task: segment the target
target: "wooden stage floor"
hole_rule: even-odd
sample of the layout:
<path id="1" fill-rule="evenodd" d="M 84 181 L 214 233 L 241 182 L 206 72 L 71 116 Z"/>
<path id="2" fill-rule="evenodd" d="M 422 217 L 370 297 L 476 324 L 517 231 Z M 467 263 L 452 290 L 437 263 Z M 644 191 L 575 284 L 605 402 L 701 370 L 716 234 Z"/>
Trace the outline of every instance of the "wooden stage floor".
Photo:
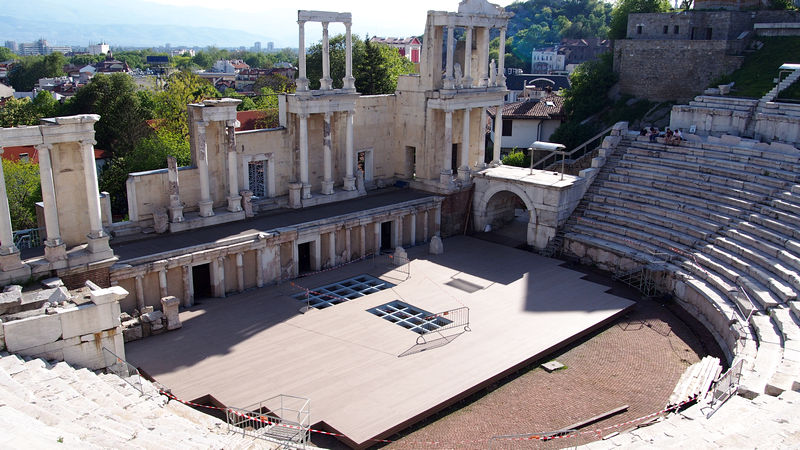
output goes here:
<path id="1" fill-rule="evenodd" d="M 427 255 L 427 245 L 410 249 L 410 276 L 389 266 L 387 255 L 296 280 L 296 284 L 310 289 L 367 272 L 397 285 L 393 288 L 320 310 L 297 313 L 303 304 L 289 296 L 301 291 L 288 282 L 219 299 L 205 299 L 181 314 L 183 329 L 126 344 L 127 359 L 173 391 L 178 397 L 189 400 L 208 394 L 230 407 L 246 407 L 281 393 L 310 398 L 311 424 L 347 435 L 346 444 L 366 447 L 375 439 L 388 436 L 606 324 L 633 305 L 631 301 L 605 293 L 607 287 L 581 279 L 584 274 L 561 267 L 561 261 L 467 237 L 446 238 L 444 255 Z M 433 313 L 468 306 L 471 331 L 451 330 L 444 333 L 448 338 L 417 347 L 417 334 L 369 313 L 368 309 L 397 299 Z M 429 342 L 439 337 L 432 333 Z"/>

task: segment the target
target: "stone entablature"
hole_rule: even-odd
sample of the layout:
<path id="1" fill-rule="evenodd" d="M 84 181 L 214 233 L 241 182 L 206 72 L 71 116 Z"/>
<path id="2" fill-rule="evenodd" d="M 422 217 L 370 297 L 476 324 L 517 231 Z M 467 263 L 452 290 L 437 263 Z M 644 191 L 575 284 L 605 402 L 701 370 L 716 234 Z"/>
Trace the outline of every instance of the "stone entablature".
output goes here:
<path id="1" fill-rule="evenodd" d="M 158 307 L 162 298 L 172 295 L 180 299 L 183 306 L 188 307 L 194 303 L 193 267 L 209 264 L 211 292 L 214 297 L 225 297 L 227 293 L 235 292 L 297 277 L 299 273 L 298 245 L 312 242 L 311 270 L 319 270 L 351 261 L 381 251 L 381 223 L 392 221 L 392 248 L 425 243 L 440 231 L 442 197 L 428 197 L 393 205 L 319 220 L 176 250 L 123 261 L 111 268 L 111 284 L 125 287 L 132 295 L 121 302 L 123 311 L 143 310 L 150 306 Z"/>

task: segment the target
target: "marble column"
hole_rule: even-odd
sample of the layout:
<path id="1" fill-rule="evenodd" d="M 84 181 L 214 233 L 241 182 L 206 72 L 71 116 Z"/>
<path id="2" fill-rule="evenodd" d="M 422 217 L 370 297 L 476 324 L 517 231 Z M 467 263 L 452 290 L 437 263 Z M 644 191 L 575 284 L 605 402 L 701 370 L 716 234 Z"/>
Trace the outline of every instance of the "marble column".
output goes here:
<path id="1" fill-rule="evenodd" d="M 305 21 L 298 21 L 299 31 L 298 63 L 299 74 L 296 82 L 297 92 L 308 91 L 308 82 L 306 70 L 305 38 L 304 27 Z"/>
<path id="2" fill-rule="evenodd" d="M 380 253 L 381 245 L 381 223 L 379 222 L 374 222 L 374 254 L 377 254 L 376 255 Z"/>
<path id="3" fill-rule="evenodd" d="M 441 230 L 441 204 L 437 204 L 435 208 L 434 217 L 434 234 L 439 234 Z"/>
<path id="4" fill-rule="evenodd" d="M 501 152 L 502 131 L 502 127 L 503 117 L 502 119 L 503 104 L 501 104 L 496 107 L 497 109 L 495 116 L 494 129 L 493 152 L 493 157 L 491 163 L 492 166 L 496 166 L 500 164 Z"/>
<path id="5" fill-rule="evenodd" d="M 145 307 L 145 303 L 143 281 L 143 275 L 135 275 L 135 291 L 137 306 L 137 308 L 141 314 Z"/>
<path id="6" fill-rule="evenodd" d="M 311 198 L 311 186 L 309 183 L 309 158 L 308 135 L 308 113 L 300 113 L 299 116 L 300 123 L 299 136 L 299 148 L 300 146 L 299 162 L 300 166 L 299 171 L 299 180 L 302 185 L 302 198 L 306 199 Z"/>
<path id="7" fill-rule="evenodd" d="M 166 269 L 162 269 L 158 271 L 160 293 L 160 297 L 163 298 L 168 296 L 167 283 L 167 274 Z"/>
<path id="8" fill-rule="evenodd" d="M 410 216 L 410 246 L 412 246 L 416 245 L 417 241 L 416 236 L 416 230 L 417 214 L 413 212 Z"/>
<path id="9" fill-rule="evenodd" d="M 336 244 L 336 235 L 337 231 L 335 230 L 329 233 L 329 246 L 328 251 L 329 267 L 333 267 L 337 265 Z"/>
<path id="10" fill-rule="evenodd" d="M 256 272 L 256 278 L 257 276 L 256 284 L 258 288 L 263 287 L 264 283 L 264 275 L 265 265 L 264 261 L 265 257 L 265 248 L 258 248 L 256 256 L 256 265 L 257 263 Z"/>
<path id="11" fill-rule="evenodd" d="M 453 59 L 454 47 L 454 26 L 446 26 L 447 33 L 446 44 L 446 63 L 444 85 L 444 89 L 454 89 L 453 65 L 454 65 Z"/>
<path id="12" fill-rule="evenodd" d="M 485 127 L 487 122 L 487 107 L 481 108 L 480 123 L 480 127 L 481 133 L 478 141 L 479 147 L 479 165 L 482 169 L 486 167 L 485 161 L 486 155 L 486 140 L 484 135 L 485 131 Z"/>
<path id="13" fill-rule="evenodd" d="M 207 140 L 206 132 L 207 122 L 198 122 L 198 146 L 197 163 L 200 186 L 199 215 L 202 217 L 210 217 L 214 215 L 213 208 L 213 203 L 210 196 L 210 190 Z"/>
<path id="14" fill-rule="evenodd" d="M 461 161 L 461 165 L 458 170 L 459 174 L 459 178 L 463 181 L 470 181 L 469 149 L 470 145 L 470 124 L 471 108 L 468 107 L 464 109 L 463 118 Z"/>
<path id="15" fill-rule="evenodd" d="M 235 130 L 235 120 L 226 121 L 227 152 L 228 186 L 228 195 L 227 199 L 228 203 L 227 210 L 231 212 L 237 212 L 242 211 L 241 202 L 242 198 L 239 192 L 238 165 L 239 165 L 236 151 Z"/>
<path id="16" fill-rule="evenodd" d="M 330 47 L 329 45 L 328 22 L 322 22 L 322 77 L 320 80 L 320 90 L 328 90 L 332 89 L 332 80 L 330 76 L 330 63 L 329 59 Z"/>
<path id="17" fill-rule="evenodd" d="M 478 58 L 477 57 L 479 71 L 478 71 L 480 79 L 478 83 L 480 87 L 487 87 L 489 84 L 489 77 L 488 73 L 489 67 L 489 29 L 481 27 L 478 30 L 477 36 Z"/>
<path id="18" fill-rule="evenodd" d="M 0 164 L 0 255 L 8 255 L 17 254 L 17 260 L 19 260 L 19 250 L 15 245 L 13 241 L 13 232 L 9 206 L 2 164 Z M 0 147 L 0 155 L 3 155 L 3 147 Z"/>
<path id="19" fill-rule="evenodd" d="M 345 168 L 345 176 L 343 182 L 343 189 L 346 191 L 352 191 L 356 189 L 356 181 L 353 168 L 354 164 L 354 138 L 353 133 L 354 111 L 346 111 L 346 145 Z"/>
<path id="20" fill-rule="evenodd" d="M 355 80 L 352 74 L 352 47 L 351 24 L 350 22 L 345 22 L 346 32 L 346 65 L 345 69 L 346 71 L 345 76 L 343 80 L 343 88 L 349 90 L 355 90 L 354 80 Z"/>
<path id="21" fill-rule="evenodd" d="M 183 265 L 182 268 L 183 287 L 184 297 L 183 306 L 187 308 L 193 306 L 194 302 L 194 296 L 193 275 L 192 266 L 188 265 Z"/>
<path id="22" fill-rule="evenodd" d="M 238 292 L 243 292 L 245 288 L 244 281 L 243 257 L 243 253 L 239 252 L 241 253 L 236 253 L 235 257 L 237 276 L 237 284 Z"/>
<path id="23" fill-rule="evenodd" d="M 331 117 L 331 112 L 324 112 L 323 129 L 323 176 L 322 189 L 321 193 L 325 195 L 330 195 L 334 193 L 333 185 L 334 185 L 332 170 Z"/>
<path id="24" fill-rule="evenodd" d="M 441 170 L 440 177 L 440 182 L 443 184 L 449 184 L 451 181 L 453 172 L 452 169 L 452 111 L 445 109 L 444 126 L 443 170 Z"/>
<path id="25" fill-rule="evenodd" d="M 352 257 L 352 234 L 351 232 L 352 228 L 345 228 L 345 258 L 343 262 L 349 262 Z"/>
<path id="26" fill-rule="evenodd" d="M 473 27 L 469 25 L 466 29 L 465 41 L 464 60 L 464 76 L 462 84 L 464 88 L 471 88 L 473 81 L 471 75 L 472 65 L 471 67 L 472 59 L 472 49 Z"/>
<path id="27" fill-rule="evenodd" d="M 400 216 L 395 219 L 395 232 L 394 247 L 396 248 L 403 245 L 403 224 L 404 216 Z"/>
<path id="28" fill-rule="evenodd" d="M 363 225 L 360 227 L 359 236 L 359 247 L 360 257 L 364 258 L 367 252 L 366 245 L 366 227 L 367 226 Z"/>
<path id="29" fill-rule="evenodd" d="M 424 210 L 423 221 L 423 242 L 427 242 L 429 237 L 429 213 L 427 209 L 425 212 Z"/>
<path id="30" fill-rule="evenodd" d="M 48 261 L 53 262 L 66 259 L 66 247 L 60 236 L 60 230 L 56 200 L 50 153 L 52 145 L 36 145 L 38 153 L 41 186 L 44 208 L 44 215 L 47 238 L 44 243 L 45 245 L 45 256 Z"/>
<path id="31" fill-rule="evenodd" d="M 109 235 L 104 231 L 102 221 L 96 165 L 94 155 L 94 140 L 88 140 L 86 141 L 80 141 L 81 151 L 84 168 L 84 175 L 90 230 L 89 234 L 87 235 L 88 243 L 87 247 L 90 253 L 105 253 L 110 257 Z"/>
<path id="32" fill-rule="evenodd" d="M 180 198 L 178 170 L 176 158 L 173 156 L 167 156 L 168 172 L 168 180 L 169 184 L 168 188 L 170 201 L 169 210 L 170 221 L 174 223 L 179 223 L 184 221 L 183 210 L 184 205 Z"/>
<path id="33" fill-rule="evenodd" d="M 215 269 L 216 275 L 216 284 L 214 282 L 215 296 L 223 298 L 226 296 L 225 267 L 225 256 L 216 258 L 216 268 L 211 269 Z"/>
<path id="34" fill-rule="evenodd" d="M 497 65 L 498 69 L 497 80 L 497 86 L 505 88 L 506 86 L 506 80 L 504 62 L 506 34 L 506 27 L 501 27 L 500 30 L 499 42 L 498 57 L 498 61 Z"/>

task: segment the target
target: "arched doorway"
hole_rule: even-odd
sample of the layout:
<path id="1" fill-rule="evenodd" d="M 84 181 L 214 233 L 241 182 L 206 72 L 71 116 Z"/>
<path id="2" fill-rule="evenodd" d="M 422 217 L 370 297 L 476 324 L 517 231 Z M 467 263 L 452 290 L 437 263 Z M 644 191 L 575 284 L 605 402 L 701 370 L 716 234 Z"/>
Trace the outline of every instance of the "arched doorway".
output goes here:
<path id="1" fill-rule="evenodd" d="M 531 212 L 518 194 L 508 190 L 500 190 L 492 195 L 486 203 L 484 219 L 485 227 L 480 231 L 488 239 L 496 242 L 515 247 L 528 247 L 528 230 L 531 219 Z M 532 219 L 535 223 L 535 211 Z"/>

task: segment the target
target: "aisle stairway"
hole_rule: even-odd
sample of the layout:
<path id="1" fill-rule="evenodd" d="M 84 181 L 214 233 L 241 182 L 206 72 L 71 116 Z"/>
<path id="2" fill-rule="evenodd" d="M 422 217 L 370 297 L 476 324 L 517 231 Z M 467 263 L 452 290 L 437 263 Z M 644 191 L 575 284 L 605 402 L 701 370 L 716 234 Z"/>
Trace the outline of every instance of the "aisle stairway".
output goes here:
<path id="1" fill-rule="evenodd" d="M 167 401 L 150 382 L 142 380 L 144 395 L 121 378 L 111 374 L 97 374 L 86 369 L 75 369 L 63 361 L 52 365 L 40 359 L 25 360 L 15 355 L 0 352 L 0 448 L 48 448 L 63 444 L 68 448 L 134 448 L 157 449 L 194 448 L 198 449 L 221 448 L 231 449 L 276 448 L 274 444 L 228 433 L 227 424 L 175 401 Z"/>

